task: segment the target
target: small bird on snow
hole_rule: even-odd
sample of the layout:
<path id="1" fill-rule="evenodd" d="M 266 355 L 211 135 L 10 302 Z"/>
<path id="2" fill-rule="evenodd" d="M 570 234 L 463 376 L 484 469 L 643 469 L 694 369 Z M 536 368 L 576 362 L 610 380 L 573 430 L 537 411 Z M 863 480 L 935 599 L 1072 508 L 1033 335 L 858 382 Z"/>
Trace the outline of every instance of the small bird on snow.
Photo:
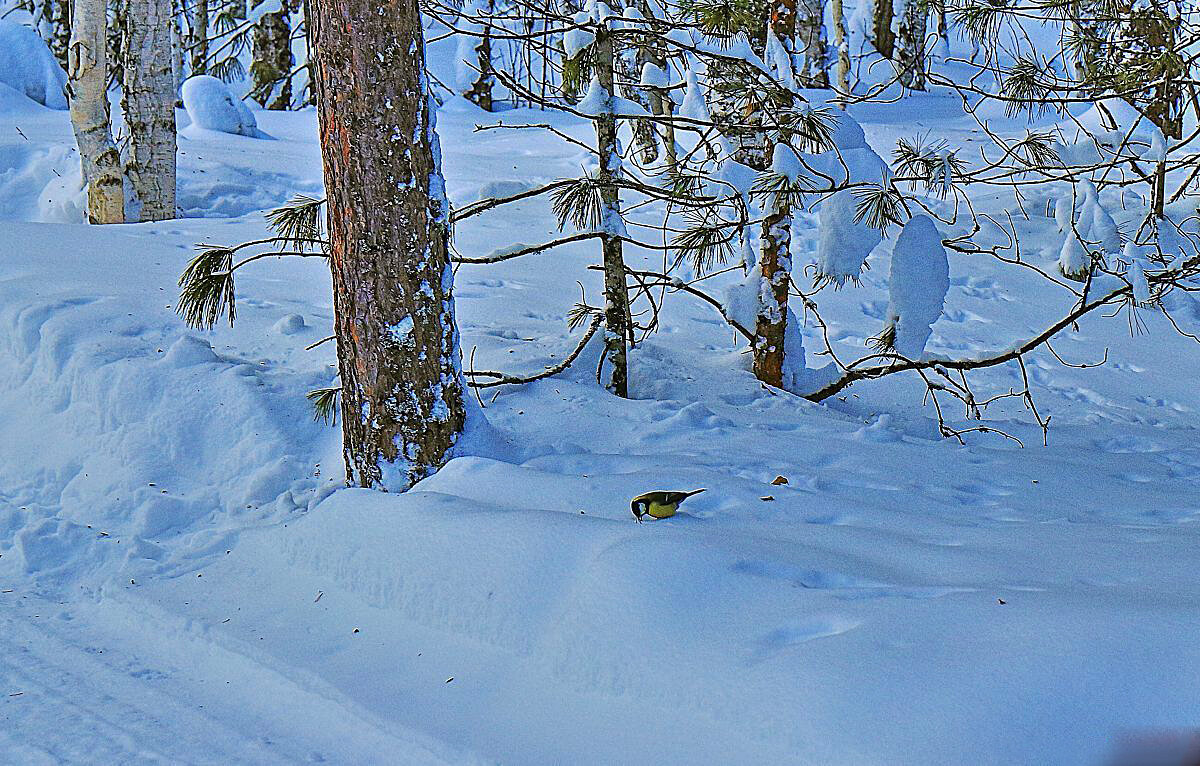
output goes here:
<path id="1" fill-rule="evenodd" d="M 706 490 L 702 488 L 688 492 L 678 491 L 651 491 L 635 497 L 631 502 L 631 510 L 637 522 L 641 523 L 644 516 L 649 516 L 654 519 L 664 519 L 675 515 L 680 504 L 689 497 Z"/>

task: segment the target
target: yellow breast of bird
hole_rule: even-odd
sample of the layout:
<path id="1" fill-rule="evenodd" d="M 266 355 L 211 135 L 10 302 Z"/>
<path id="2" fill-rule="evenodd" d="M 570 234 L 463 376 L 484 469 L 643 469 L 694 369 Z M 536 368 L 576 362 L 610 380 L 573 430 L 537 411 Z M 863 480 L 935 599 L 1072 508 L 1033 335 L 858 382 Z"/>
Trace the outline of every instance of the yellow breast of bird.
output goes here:
<path id="1" fill-rule="evenodd" d="M 664 503 L 652 501 L 649 504 L 647 513 L 651 516 L 658 519 L 663 519 L 675 515 L 678 507 L 678 503 Z"/>

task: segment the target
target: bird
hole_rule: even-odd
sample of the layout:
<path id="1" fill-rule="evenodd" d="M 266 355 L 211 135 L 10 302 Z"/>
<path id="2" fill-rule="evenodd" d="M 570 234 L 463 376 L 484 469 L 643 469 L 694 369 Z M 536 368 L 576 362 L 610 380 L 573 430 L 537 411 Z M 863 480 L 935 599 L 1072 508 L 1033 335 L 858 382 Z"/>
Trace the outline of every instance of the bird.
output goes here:
<path id="1" fill-rule="evenodd" d="M 641 523 L 644 516 L 649 516 L 654 519 L 664 519 L 675 515 L 680 504 L 689 497 L 706 490 L 702 488 L 688 492 L 680 491 L 653 491 L 642 494 L 634 498 L 631 502 L 631 509 L 636 522 Z"/>

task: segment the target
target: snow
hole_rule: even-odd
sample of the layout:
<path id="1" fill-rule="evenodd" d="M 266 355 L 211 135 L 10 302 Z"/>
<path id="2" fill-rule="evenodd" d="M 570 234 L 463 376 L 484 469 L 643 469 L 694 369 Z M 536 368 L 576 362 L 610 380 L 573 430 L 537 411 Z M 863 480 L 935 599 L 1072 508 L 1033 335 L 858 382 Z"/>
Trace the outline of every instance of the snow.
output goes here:
<path id="1" fill-rule="evenodd" d="M 706 122 L 711 119 L 706 97 L 700 85 L 695 71 L 689 67 L 686 77 L 686 86 L 684 96 L 678 111 L 679 116 L 700 122 Z"/>
<path id="2" fill-rule="evenodd" d="M 595 75 L 590 82 L 588 89 L 574 108 L 582 115 L 595 116 L 612 113 L 624 117 L 637 117 L 650 116 L 643 106 L 632 100 L 610 94 L 600 83 Z"/>
<path id="3" fill-rule="evenodd" d="M 181 90 L 182 101 L 192 123 L 196 128 L 256 138 L 268 137 L 259 130 L 253 114 L 243 101 L 233 96 L 228 87 L 217 78 L 207 75 L 196 75 L 183 82 Z"/>
<path id="4" fill-rule="evenodd" d="M 889 299 L 888 318 L 895 331 L 894 349 L 908 359 L 920 359 L 932 332 L 932 326 L 943 313 L 945 299 L 950 287 L 948 258 L 942 242 L 942 237 L 932 219 L 920 213 L 908 221 L 893 246 L 889 284 Z"/>
<path id="5" fill-rule="evenodd" d="M 819 274 L 828 277 L 838 286 L 858 280 L 868 256 L 882 240 L 882 233 L 861 220 L 856 220 L 858 201 L 852 190 L 846 189 L 835 193 L 820 204 L 820 224 L 817 263 Z"/>
<path id="6" fill-rule="evenodd" d="M 458 458 L 403 496 L 343 488 L 339 430 L 314 421 L 304 394 L 334 379 L 333 344 L 303 350 L 333 331 L 329 271 L 318 259 L 266 259 L 238 271 L 238 325 L 199 333 L 174 314 L 178 276 L 198 242 L 233 243 L 265 235 L 262 212 L 297 192 L 320 194 L 315 113 L 258 114 L 277 142 L 198 130 L 180 142 L 182 220 L 114 227 L 40 222 L 45 185 L 74 161 L 66 113 L 0 104 L 0 612 L 0 763 L 863 763 L 1096 765 L 1127 730 L 1193 727 L 1200 718 L 1198 542 L 1200 453 L 1195 437 L 1200 354 L 1155 311 L 1139 311 L 1148 332 L 1131 336 L 1124 317 L 1089 316 L 1054 339 L 1055 350 L 1070 362 L 1111 361 L 1093 370 L 1064 366 L 1045 350 L 1027 356 L 1027 373 L 1043 414 L 1053 415 L 1049 447 L 1019 401 L 996 401 L 986 415 L 1028 446 L 973 433 L 964 447 L 940 437 L 920 379 L 908 374 L 859 384 L 820 405 L 760 385 L 746 369 L 748 356 L 712 307 L 677 291 L 665 294 L 661 330 L 632 351 L 633 400 L 617 400 L 595 384 L 598 340 L 566 374 L 475 400 Z M 897 350 L 930 356 L 982 357 L 1062 315 L 1064 290 L 986 257 L 945 251 L 935 223 L 920 214 L 875 248 L 846 225 L 849 201 L 834 197 L 793 222 L 794 277 L 838 254 L 822 241 L 834 220 L 860 284 L 821 294 L 824 330 L 794 302 L 788 323 L 791 364 L 828 365 L 825 338 L 842 359 L 863 351 L 881 323 L 897 318 Z M 464 348 L 479 369 L 535 372 L 579 341 L 562 319 L 581 294 L 600 295 L 595 243 L 581 242 L 546 255 L 457 269 L 454 294 Z M 476 132 L 477 110 L 440 112 L 448 196 L 454 204 L 579 174 L 578 149 L 535 130 Z M 926 122 L 964 143 L 976 127 L 933 95 L 852 109 L 837 141 L 879 178 L 879 150 Z M 543 239 L 556 228 L 545 199 L 530 199 L 457 228 L 455 248 L 469 256 Z M 673 519 L 635 526 L 628 498 L 649 488 L 708 488 Z M 1031 263 L 1050 267 L 1062 234 L 1036 205 L 1021 222 Z M 511 109 L 506 124 L 549 122 L 580 140 L 592 140 L 591 124 L 559 115 Z M 978 372 L 980 393 L 1021 388 L 1020 369 L 1006 364 Z M 1196 299 L 1176 291 L 1168 309 L 1192 333 L 1200 324 Z M 630 267 L 661 268 L 663 254 L 627 245 Z M 700 282 L 718 296 L 746 279 L 738 270 Z M 1178 254 L 1188 243 L 1164 227 L 1158 245 Z M 1131 214 L 1105 199 L 1104 211 L 1123 227 Z M 998 216 L 1010 198 L 974 200 Z"/>
<path id="7" fill-rule="evenodd" d="M 830 279 L 836 287 L 858 280 L 869 255 L 882 240 L 884 234 L 858 218 L 859 198 L 853 189 L 843 189 L 822 200 L 817 207 L 820 219 L 817 261 L 817 275 Z M 811 167 L 840 183 L 884 183 L 891 175 L 887 165 L 871 146 L 861 125 L 849 114 L 837 114 L 830 139 L 835 149 L 807 159 Z M 812 182 L 815 188 L 822 188 L 827 182 L 815 177 Z"/>
<path id="8" fill-rule="evenodd" d="M 14 90 L 35 102 L 51 109 L 65 110 L 68 106 L 64 89 L 67 81 L 66 75 L 46 44 L 33 28 L 0 17 L 0 83 Z M 0 94 L 0 106 L 8 99 Z"/>

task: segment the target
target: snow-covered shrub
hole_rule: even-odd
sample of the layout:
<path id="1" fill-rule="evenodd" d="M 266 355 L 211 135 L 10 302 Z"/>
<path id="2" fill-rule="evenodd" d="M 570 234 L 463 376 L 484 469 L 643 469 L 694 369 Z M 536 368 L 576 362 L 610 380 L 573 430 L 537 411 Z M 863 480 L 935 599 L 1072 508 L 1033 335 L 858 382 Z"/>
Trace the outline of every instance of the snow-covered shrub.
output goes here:
<path id="1" fill-rule="evenodd" d="M 882 231 L 870 226 L 863 220 L 856 220 L 858 199 L 852 189 L 844 189 L 825 199 L 818 207 L 820 222 L 817 259 L 817 276 L 838 286 L 858 279 L 867 257 L 882 240 Z M 888 166 L 869 144 L 860 125 L 848 115 L 843 114 L 838 117 L 830 138 L 834 149 L 816 157 L 812 163 L 840 183 L 885 183 L 891 173 Z M 814 185 L 819 189 L 823 182 L 814 178 Z"/>
<path id="2" fill-rule="evenodd" d="M 32 28 L 0 18 L 0 82 L 38 103 L 53 109 L 68 109 L 65 89 L 67 76 L 44 41 Z"/>
<path id="3" fill-rule="evenodd" d="M 1078 280 L 1086 278 L 1094 257 L 1103 260 L 1104 256 L 1117 254 L 1121 247 L 1119 231 L 1113 218 L 1100 201 L 1095 185 L 1085 180 L 1077 184 L 1073 195 L 1066 195 L 1056 203 L 1056 220 L 1059 230 L 1065 233 L 1058 260 L 1058 268 L 1063 275 Z M 1078 216 L 1072 215 L 1077 210 Z"/>
<path id="4" fill-rule="evenodd" d="M 188 79 L 182 86 L 182 99 L 186 110 L 194 125 L 203 129 L 258 138 L 266 137 L 257 127 L 257 122 L 249 108 L 239 99 L 235 98 L 226 85 L 216 78 L 208 75 L 198 75 Z"/>
<path id="5" fill-rule="evenodd" d="M 941 236 L 932 219 L 924 215 L 915 215 L 904 227 L 893 248 L 889 286 L 889 298 L 888 319 L 891 332 L 894 336 L 890 343 L 896 352 L 909 359 L 920 359 L 932 331 L 932 326 L 942 313 L 946 296 L 950 287 L 948 260 Z"/>

